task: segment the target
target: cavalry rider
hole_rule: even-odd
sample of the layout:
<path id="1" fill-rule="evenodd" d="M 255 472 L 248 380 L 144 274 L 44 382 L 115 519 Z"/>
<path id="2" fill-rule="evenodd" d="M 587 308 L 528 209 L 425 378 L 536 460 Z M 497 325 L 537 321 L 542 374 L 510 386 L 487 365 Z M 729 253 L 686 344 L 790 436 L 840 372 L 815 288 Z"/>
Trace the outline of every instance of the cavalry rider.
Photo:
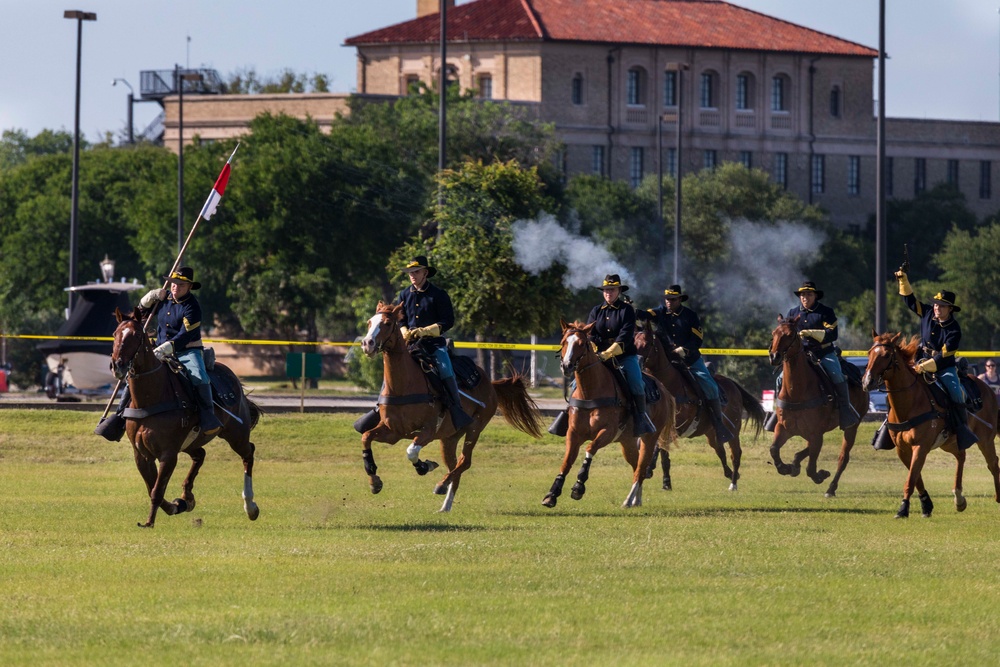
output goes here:
<path id="1" fill-rule="evenodd" d="M 194 281 L 194 270 L 190 267 L 182 267 L 164 279 L 170 284 L 170 289 L 153 289 L 140 299 L 140 307 L 151 310 L 160 300 L 165 302 L 158 312 L 157 345 L 152 352 L 161 361 L 173 354 L 187 370 L 195 390 L 195 397 L 199 410 L 199 427 L 203 435 L 213 436 L 224 426 L 215 415 L 210 381 L 204 362 L 201 335 L 201 308 L 196 296 L 191 292 L 200 288 L 201 283 Z M 95 432 L 112 441 L 119 441 L 124 431 L 125 420 L 122 415 L 124 410 L 131 403 L 127 386 L 116 414 L 100 424 Z"/>
<path id="2" fill-rule="evenodd" d="M 432 349 L 439 376 L 448 395 L 448 408 L 455 430 L 463 429 L 473 421 L 461 408 L 461 398 L 443 334 L 454 326 L 455 316 L 450 298 L 444 290 L 427 281 L 436 274 L 436 268 L 429 266 L 426 256 L 417 256 L 401 270 L 409 277 L 411 285 L 399 292 L 399 302 L 403 304 L 405 323 L 400 329 L 407 344 L 419 339 L 427 339 L 426 346 Z"/>
<path id="3" fill-rule="evenodd" d="M 851 404 L 847 382 L 842 370 L 835 342 L 838 337 L 838 329 L 837 318 L 832 308 L 820 302 L 824 294 L 812 281 L 806 281 L 794 294 L 800 299 L 800 305 L 789 310 L 787 318 L 799 317 L 798 326 L 804 348 L 814 353 L 833 384 L 839 408 L 840 429 L 846 430 L 860 422 L 859 416 Z M 777 391 L 781 388 L 781 375 L 777 381 Z"/>
<path id="4" fill-rule="evenodd" d="M 684 293 L 679 285 L 670 285 L 664 292 L 664 305 L 644 311 L 636 309 L 637 320 L 654 322 L 661 340 L 667 341 L 672 348 L 674 353 L 682 359 L 696 379 L 704 394 L 717 439 L 720 444 L 732 440 L 734 436 L 725 425 L 721 406 L 719 385 L 707 368 L 700 351 L 704 335 L 697 313 L 682 304 L 690 298 Z"/>
<path id="5" fill-rule="evenodd" d="M 587 324 L 595 323 L 590 333 L 591 341 L 596 345 L 599 358 L 605 362 L 616 357 L 624 374 L 633 398 L 634 435 L 639 436 L 656 430 L 646 412 L 645 387 L 634 341 L 636 314 L 634 307 L 624 294 L 629 289 L 629 285 L 622 285 L 618 274 L 608 274 L 597 289 L 602 291 L 604 302 L 594 307 L 588 316 Z"/>
<path id="6" fill-rule="evenodd" d="M 914 294 L 905 271 L 901 269 L 895 273 L 899 286 L 899 292 L 909 309 L 920 317 L 920 359 L 914 366 L 918 373 L 934 373 L 947 392 L 951 403 L 951 412 L 955 421 L 957 445 L 962 449 L 967 449 L 977 442 L 978 438 L 967 425 L 968 418 L 965 402 L 965 397 L 956 368 L 956 358 L 961 338 L 961 329 L 953 314 L 961 310 L 955 303 L 955 293 L 943 290 L 937 293 L 932 300 L 933 305 L 920 302 Z"/>

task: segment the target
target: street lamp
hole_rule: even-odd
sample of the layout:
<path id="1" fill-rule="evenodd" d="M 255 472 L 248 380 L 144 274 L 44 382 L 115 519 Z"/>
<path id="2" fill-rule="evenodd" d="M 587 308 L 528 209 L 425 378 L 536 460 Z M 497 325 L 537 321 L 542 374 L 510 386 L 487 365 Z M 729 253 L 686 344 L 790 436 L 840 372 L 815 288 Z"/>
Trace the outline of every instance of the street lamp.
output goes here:
<path id="1" fill-rule="evenodd" d="M 115 78 L 112 82 L 112 86 L 115 86 L 118 82 L 122 82 L 129 90 L 127 101 L 128 101 L 127 128 L 128 144 L 134 144 L 133 121 L 134 91 L 128 81 L 123 78 Z"/>
<path id="2" fill-rule="evenodd" d="M 100 266 L 102 277 L 105 283 L 110 283 L 113 281 L 115 265 L 115 261 L 109 258 L 106 253 L 104 259 L 100 262 Z"/>
<path id="3" fill-rule="evenodd" d="M 77 275 L 78 199 L 79 189 L 79 151 L 80 117 L 81 63 L 82 43 L 82 21 L 96 21 L 97 17 L 96 13 L 85 12 L 76 10 L 65 10 L 64 18 L 77 20 L 76 86 L 74 127 L 71 198 L 70 244 L 69 259 L 69 287 L 76 285 Z M 74 301 L 74 292 L 70 291 L 67 316 L 72 312 Z"/>
<path id="4" fill-rule="evenodd" d="M 690 67 L 685 63 L 671 63 L 666 66 L 666 71 L 673 71 L 677 72 L 676 83 L 676 101 L 677 105 L 676 124 L 675 214 L 674 243 L 674 261 L 673 284 L 680 284 L 680 256 L 681 234 L 682 188 L 682 130 L 683 108 L 683 72 Z"/>
<path id="5" fill-rule="evenodd" d="M 184 81 L 202 82 L 204 78 L 202 74 L 194 72 L 183 72 L 179 65 L 175 65 L 175 79 L 179 94 L 178 117 L 178 216 L 177 227 L 178 253 L 182 249 L 184 237 L 183 208 L 184 197 L 183 176 L 184 167 L 183 162 L 184 135 L 183 126 L 183 105 Z"/>

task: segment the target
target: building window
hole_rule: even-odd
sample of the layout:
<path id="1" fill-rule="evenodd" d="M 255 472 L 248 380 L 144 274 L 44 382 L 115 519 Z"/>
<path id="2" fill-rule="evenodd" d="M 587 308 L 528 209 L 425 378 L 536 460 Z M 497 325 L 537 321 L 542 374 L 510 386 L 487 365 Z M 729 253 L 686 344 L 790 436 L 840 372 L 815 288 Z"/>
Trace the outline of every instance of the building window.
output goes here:
<path id="1" fill-rule="evenodd" d="M 582 74 L 576 73 L 572 79 L 571 96 L 572 104 L 577 105 L 583 105 L 583 83 L 584 83 Z"/>
<path id="2" fill-rule="evenodd" d="M 847 189 L 849 195 L 860 195 L 860 156 L 849 156 L 848 161 L 848 176 Z"/>
<path id="3" fill-rule="evenodd" d="M 915 196 L 923 193 L 926 189 L 926 158 L 915 158 L 914 163 L 914 192 Z"/>
<path id="4" fill-rule="evenodd" d="M 700 93 L 700 108 L 714 108 L 717 106 L 716 99 L 716 77 L 714 73 L 710 72 L 705 72 L 701 74 Z"/>
<path id="5" fill-rule="evenodd" d="M 788 81 L 785 76 L 781 75 L 772 78 L 771 111 L 788 111 L 787 98 L 788 92 Z"/>
<path id="6" fill-rule="evenodd" d="M 752 169 L 752 151 L 740 151 L 740 161 L 743 166 L 747 169 Z"/>
<path id="7" fill-rule="evenodd" d="M 596 175 L 605 176 L 605 147 L 602 145 L 594 145 L 592 148 L 592 172 Z"/>
<path id="8" fill-rule="evenodd" d="M 677 82 L 678 80 L 676 71 L 666 71 L 664 78 L 664 99 L 663 103 L 664 107 L 675 107 L 677 104 Z"/>
<path id="9" fill-rule="evenodd" d="M 641 183 L 644 175 L 643 170 L 644 151 L 642 147 L 632 147 L 630 151 L 630 163 L 629 167 L 630 183 L 633 188 L 638 187 Z"/>
<path id="10" fill-rule="evenodd" d="M 483 75 L 478 78 L 478 96 L 482 99 L 492 99 L 493 95 L 492 84 L 492 76 L 488 75 Z"/>
<path id="11" fill-rule="evenodd" d="M 703 151 L 703 168 L 708 170 L 712 170 L 716 168 L 717 162 L 717 151 L 710 149 Z"/>
<path id="12" fill-rule="evenodd" d="M 841 117 L 841 92 L 839 86 L 835 86 L 831 89 L 830 96 L 830 113 L 832 117 L 837 118 Z"/>
<path id="13" fill-rule="evenodd" d="M 894 179 L 893 175 L 894 159 L 891 157 L 885 157 L 885 175 L 886 181 L 885 188 L 886 196 L 893 196 Z"/>
<path id="14" fill-rule="evenodd" d="M 418 75 L 414 74 L 406 75 L 405 82 L 405 94 L 410 95 L 419 94 L 419 89 L 420 79 Z"/>
<path id="15" fill-rule="evenodd" d="M 788 153 L 775 153 L 774 174 L 774 181 L 786 190 L 788 186 Z"/>
<path id="16" fill-rule="evenodd" d="M 825 190 L 825 155 L 813 155 L 811 161 L 811 192 L 815 194 L 822 194 Z"/>
<path id="17" fill-rule="evenodd" d="M 677 149 L 672 147 L 668 148 L 666 166 L 667 173 L 672 177 L 676 178 L 677 174 Z"/>
<path id="18" fill-rule="evenodd" d="M 749 101 L 749 77 L 744 74 L 739 74 L 736 79 L 736 109 L 741 110 L 745 110 L 750 108 Z"/>
<path id="19" fill-rule="evenodd" d="M 954 159 L 949 159 L 947 165 L 947 183 L 953 186 L 957 189 L 959 186 L 959 161 Z"/>
<path id="20" fill-rule="evenodd" d="M 447 84 L 449 87 L 458 83 L 459 74 L 456 65 L 448 64 L 446 68 Z M 437 73 L 436 82 L 440 80 L 440 68 Z"/>
<path id="21" fill-rule="evenodd" d="M 980 161 L 980 178 L 979 195 L 981 199 L 991 199 L 991 161 Z"/>
<path id="22" fill-rule="evenodd" d="M 627 104 L 639 106 L 644 105 L 646 93 L 645 88 L 645 70 L 639 67 L 632 67 L 627 74 Z"/>

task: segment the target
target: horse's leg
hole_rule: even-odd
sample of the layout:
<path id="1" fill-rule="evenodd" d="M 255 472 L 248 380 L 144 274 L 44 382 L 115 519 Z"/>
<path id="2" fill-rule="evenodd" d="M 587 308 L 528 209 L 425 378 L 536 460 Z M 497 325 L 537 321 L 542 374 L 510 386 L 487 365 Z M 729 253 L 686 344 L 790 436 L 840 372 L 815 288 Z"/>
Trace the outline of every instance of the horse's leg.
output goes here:
<path id="1" fill-rule="evenodd" d="M 421 460 L 419 456 L 422 449 L 425 446 L 433 439 L 435 434 L 433 426 L 428 426 L 419 432 L 407 448 L 406 453 L 408 460 L 412 463 L 414 468 L 418 475 L 423 476 L 439 467 L 436 462 L 429 460 Z"/>
<path id="2" fill-rule="evenodd" d="M 839 485 L 839 481 L 843 473 L 850 461 L 851 453 L 856 439 L 857 431 L 857 424 L 844 432 L 843 436 L 841 449 L 839 455 L 836 471 L 824 496 L 830 498 L 835 497 Z"/>
<path id="3" fill-rule="evenodd" d="M 792 466 L 783 462 L 780 453 L 781 448 L 789 438 L 791 436 L 779 424 L 775 429 L 775 434 L 774 439 L 770 448 L 770 452 L 774 466 L 778 473 L 782 475 L 792 475 Z"/>
<path id="4" fill-rule="evenodd" d="M 956 509 L 959 513 L 963 511 L 967 508 L 967 500 L 962 493 L 963 489 L 963 483 L 964 467 L 966 459 L 966 450 L 961 449 L 956 446 L 956 450 L 954 454 L 956 458 L 956 465 L 955 482 L 953 492 Z M 929 516 L 928 512 L 925 516 Z"/>
<path id="5" fill-rule="evenodd" d="M 470 437 L 471 433 L 467 432 L 461 456 L 456 458 L 457 441 L 461 438 L 458 434 L 442 440 L 442 453 L 445 464 L 450 470 L 441 481 L 434 487 L 434 494 L 446 496 L 439 512 L 450 512 L 455 494 L 460 483 L 462 473 L 471 466 L 472 451 L 476 441 L 474 437 L 470 443 Z"/>
<path id="6" fill-rule="evenodd" d="M 989 438 L 981 438 L 978 445 L 993 479 L 995 490 L 995 501 L 1000 503 L 1000 460 L 998 460 L 993 433 L 991 432 Z"/>
<path id="7" fill-rule="evenodd" d="M 911 447 L 911 454 L 907 479 L 904 485 L 904 490 L 903 499 L 899 510 L 895 518 L 908 518 L 909 514 L 909 504 L 915 487 L 920 486 L 921 496 L 927 495 L 921 477 L 921 471 L 927 456 L 926 447 L 920 445 Z"/>
<path id="8" fill-rule="evenodd" d="M 566 437 L 566 449 L 560 471 L 555 478 L 549 491 L 544 497 L 542 501 L 543 506 L 550 508 L 555 508 L 558 498 L 561 494 L 567 472 L 570 470 L 576 459 L 580 448 L 584 441 L 584 436 L 577 434 L 575 430 L 571 428 Z"/>
<path id="9" fill-rule="evenodd" d="M 826 470 L 818 469 L 818 458 L 823 446 L 823 432 L 818 429 L 819 433 L 813 433 L 811 438 L 808 439 L 808 454 L 807 475 L 815 484 L 820 484 L 828 478 L 831 474 Z"/>
<path id="10" fill-rule="evenodd" d="M 647 467 L 645 475 L 647 479 L 652 478 L 655 473 L 657 466 L 657 461 L 660 455 L 660 450 L 658 447 L 654 452 Z"/>
<path id="11" fill-rule="evenodd" d="M 260 511 L 258 506 L 254 501 L 254 496 L 252 479 L 255 455 L 255 447 L 254 443 L 247 441 L 249 453 L 241 454 L 244 466 L 244 487 L 242 495 L 244 502 L 244 509 L 248 517 L 251 521 L 256 520 L 259 516 Z"/>
<path id="12" fill-rule="evenodd" d="M 740 478 L 740 468 L 742 456 L 742 449 L 739 429 L 734 430 L 734 438 L 729 442 L 732 464 L 732 477 L 729 491 L 738 491 L 738 482 Z"/>
<path id="13" fill-rule="evenodd" d="M 645 471 L 648 466 L 648 461 L 652 459 L 652 452 L 656 450 L 658 433 L 642 435 L 636 444 L 637 448 L 635 455 L 636 459 L 633 466 L 633 484 L 623 504 L 625 508 L 642 506 L 642 486 L 646 478 Z"/>
<path id="14" fill-rule="evenodd" d="M 589 470 L 593 460 L 593 453 L 588 449 L 585 453 L 584 460 L 582 464 L 575 483 L 571 490 L 571 498 L 575 500 L 581 500 L 586 491 L 586 483 L 589 479 Z"/>
<path id="15" fill-rule="evenodd" d="M 159 459 L 159 466 L 155 483 L 150 494 L 151 506 L 148 521 L 144 524 L 136 524 L 140 527 L 152 528 L 154 524 L 156 513 L 164 499 L 166 488 L 177 462 L 177 451 L 170 451 L 162 454 Z M 172 512 L 168 503 L 163 509 L 170 515 L 176 514 L 178 510 L 175 505 Z"/>
<path id="16" fill-rule="evenodd" d="M 375 440 L 384 441 L 383 436 L 389 435 L 392 431 L 383 421 L 373 429 L 362 434 L 362 444 L 363 448 L 362 455 L 364 467 L 365 471 L 369 478 L 370 489 L 372 494 L 377 494 L 383 489 L 383 482 L 377 474 L 377 467 L 375 463 L 371 446 L 371 442 Z M 397 442 L 399 438 L 391 439 L 392 443 Z"/>
<path id="17" fill-rule="evenodd" d="M 665 490 L 672 490 L 672 484 L 670 472 L 671 462 L 668 450 L 660 450 L 661 454 L 661 466 L 663 475 L 662 488 Z"/>
<path id="18" fill-rule="evenodd" d="M 709 445 L 715 452 L 722 466 L 724 475 L 728 480 L 733 480 L 733 471 L 729 465 L 724 444 L 718 442 L 714 429 L 711 429 L 704 434 Z"/>
<path id="19" fill-rule="evenodd" d="M 185 452 L 192 458 L 192 465 L 187 475 L 182 484 L 182 491 L 181 498 L 173 501 L 179 505 L 179 501 L 185 502 L 185 511 L 192 511 L 195 506 L 195 498 L 193 494 L 193 489 L 194 481 L 204 463 L 206 457 L 206 453 L 203 447 L 194 447 Z"/>

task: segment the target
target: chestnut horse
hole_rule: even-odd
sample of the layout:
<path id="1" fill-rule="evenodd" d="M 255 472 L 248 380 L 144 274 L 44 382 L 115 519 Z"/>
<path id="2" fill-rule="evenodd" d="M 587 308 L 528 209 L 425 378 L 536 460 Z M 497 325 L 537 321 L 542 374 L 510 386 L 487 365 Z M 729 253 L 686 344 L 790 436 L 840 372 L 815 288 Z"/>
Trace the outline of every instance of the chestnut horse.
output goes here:
<path id="1" fill-rule="evenodd" d="M 586 492 L 585 486 L 594 454 L 612 441 L 620 442 L 624 459 L 633 468 L 633 483 L 622 507 L 637 507 L 642 505 L 642 484 L 655 447 L 665 450 L 676 437 L 675 424 L 675 402 L 660 381 L 645 373 L 655 384 L 661 396 L 660 400 L 647 404 L 647 413 L 657 431 L 637 437 L 633 434 L 633 419 L 624 394 L 612 372 L 600 359 L 589 341 L 588 335 L 594 324 L 568 323 L 561 321 L 563 331 L 560 353 L 560 366 L 565 376 L 574 375 L 576 386 L 571 396 L 568 411 L 568 430 L 566 436 L 566 450 L 560 470 L 542 504 L 550 508 L 555 507 L 566 477 L 573 465 L 583 444 L 590 441 L 576 482 L 571 491 L 571 497 L 578 501 Z"/>
<path id="2" fill-rule="evenodd" d="M 904 487 L 903 500 L 895 518 L 908 518 L 910 500 L 915 487 L 918 492 L 924 518 L 931 516 L 933 505 L 922 478 L 922 469 L 929 451 L 939 447 L 956 457 L 954 494 L 956 509 L 960 512 L 966 509 L 968 503 L 962 493 L 962 481 L 966 451 L 958 448 L 954 434 L 947 427 L 948 406 L 935 399 L 926 383 L 914 369 L 914 361 L 919 345 L 919 337 L 915 336 L 905 345 L 898 344 L 901 334 L 878 334 L 873 330 L 873 345 L 868 353 L 868 362 L 863 380 L 866 387 L 877 387 L 884 381 L 887 388 L 889 408 L 887 426 L 899 458 L 909 471 Z M 1000 502 L 1000 466 L 995 448 L 998 414 L 996 394 L 978 377 L 975 381 L 984 402 L 978 414 L 969 413 L 969 426 L 978 438 L 978 445 L 993 479 L 996 502 Z"/>
<path id="3" fill-rule="evenodd" d="M 725 477 L 732 481 L 728 489 L 736 492 L 742 453 L 741 441 L 742 413 L 746 410 L 748 420 L 755 428 L 754 438 L 760 435 L 765 417 L 765 412 L 761 404 L 737 382 L 722 375 L 713 375 L 720 389 L 730 400 L 723 408 L 723 414 L 734 437 L 729 445 L 732 461 L 732 468 L 728 465 L 724 445 L 718 441 L 707 407 L 701 400 L 695 388 L 684 377 L 676 365 L 685 362 L 671 350 L 667 350 L 652 330 L 640 329 L 635 332 L 634 341 L 643 367 L 651 374 L 662 382 L 676 402 L 676 429 L 680 437 L 691 438 L 704 435 L 720 460 Z M 662 449 L 663 485 L 665 489 L 671 489 L 669 452 Z M 655 453 L 650 470 L 655 469 Z"/>
<path id="4" fill-rule="evenodd" d="M 394 444 L 404 438 L 414 438 L 407 449 L 407 456 L 420 476 L 438 467 L 436 462 L 419 460 L 420 450 L 432 440 L 440 439 L 442 456 L 449 471 L 434 489 L 434 493 L 446 496 L 439 512 L 450 512 L 463 473 L 471 467 L 473 450 L 483 430 L 500 406 L 505 422 L 536 439 L 542 435 L 541 417 L 519 374 L 492 382 L 482 381 L 473 389 L 463 389 L 462 409 L 473 418 L 471 424 L 457 431 L 439 396 L 435 395 L 421 366 L 408 351 L 400 329 L 403 305 L 389 306 L 380 301 L 375 314 L 368 322 L 368 330 L 361 343 L 362 350 L 370 358 L 381 351 L 384 364 L 384 384 L 378 401 L 380 422 L 362 435 L 364 469 L 368 475 L 371 492 L 377 495 L 384 485 L 378 475 L 371 448 L 372 441 Z M 457 444 L 464 435 L 461 455 L 456 458 Z M 486 378 L 485 372 L 477 366 L 480 378 Z"/>
<path id="5" fill-rule="evenodd" d="M 778 419 L 770 451 L 776 470 L 782 475 L 798 476 L 802 459 L 808 458 L 807 475 L 818 485 L 830 476 L 828 470 L 817 470 L 817 460 L 823 445 L 824 433 L 839 428 L 839 411 L 832 399 L 824 391 L 816 371 L 812 368 L 797 330 L 798 316 L 787 320 L 779 314 L 777 327 L 773 331 L 769 354 L 771 366 L 783 365 L 783 380 L 781 390 L 775 398 L 774 412 Z M 857 433 L 858 423 L 844 431 L 836 472 L 825 494 L 826 498 L 835 497 L 841 476 L 848 464 Z M 787 440 L 798 435 L 807 441 L 807 447 L 795 454 L 791 464 L 783 463 L 779 451 Z M 851 404 L 861 418 L 869 411 L 869 392 L 850 385 Z"/>
<path id="6" fill-rule="evenodd" d="M 130 417 L 126 412 L 126 433 L 132 445 L 136 465 L 148 489 L 151 505 L 147 521 L 139 527 L 153 527 L 158 508 L 171 515 L 193 510 L 196 505 L 192 487 L 206 456 L 204 445 L 216 435 L 206 437 L 193 428 L 199 423 L 191 401 L 176 374 L 154 356 L 152 345 L 135 313 L 126 315 L 116 308 L 115 314 L 119 323 L 114 333 L 111 366 L 116 379 L 127 380 L 131 396 L 131 409 L 138 414 Z M 239 397 L 232 413 L 217 409 L 216 414 L 224 426 L 218 433 L 243 460 L 244 474 L 243 497 L 245 511 L 250 520 L 257 520 L 260 510 L 254 501 L 252 480 L 255 446 L 250 440 L 250 432 L 257 425 L 261 412 L 259 407 L 246 396 L 238 379 L 232 371 L 221 364 L 216 364 L 214 372 L 228 380 L 228 384 Z M 171 502 L 164 501 L 165 491 L 176 465 L 178 454 L 183 451 L 191 457 L 192 465 L 182 485 L 182 496 Z"/>

